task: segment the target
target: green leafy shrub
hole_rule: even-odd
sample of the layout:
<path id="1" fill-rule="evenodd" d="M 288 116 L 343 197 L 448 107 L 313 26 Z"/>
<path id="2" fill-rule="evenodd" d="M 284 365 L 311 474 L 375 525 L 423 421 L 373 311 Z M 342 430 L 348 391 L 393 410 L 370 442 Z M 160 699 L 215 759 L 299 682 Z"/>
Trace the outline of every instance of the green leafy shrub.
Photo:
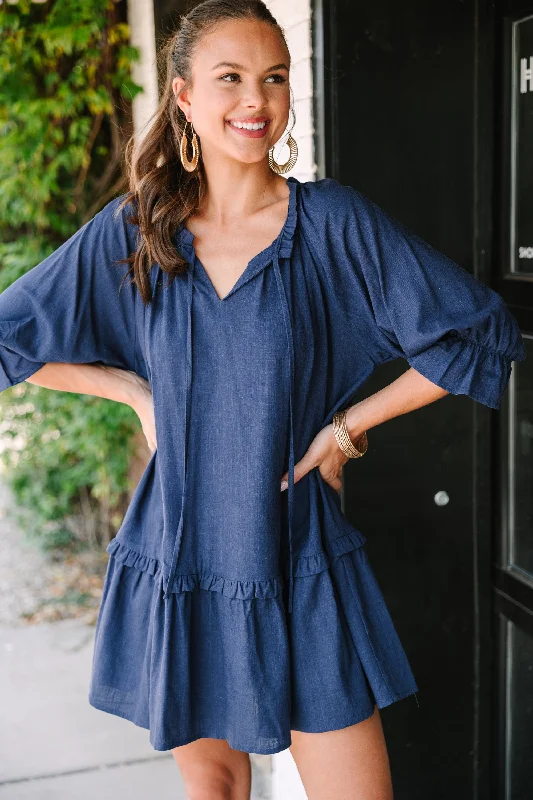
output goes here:
<path id="1" fill-rule="evenodd" d="M 114 197 L 125 191 L 122 164 L 124 143 L 131 133 L 131 100 L 141 88 L 131 81 L 130 65 L 140 54 L 130 45 L 125 3 L 108 0 L 57 0 L 40 5 L 23 0 L 17 5 L 3 4 L 0 13 L 0 292 L 52 252 Z M 99 547 L 108 542 L 119 527 L 131 489 L 127 473 L 133 453 L 133 438 L 140 428 L 138 417 L 129 406 L 89 396 L 53 391 L 24 382 L 0 394 L 2 469 L 19 505 L 18 518 L 27 532 L 45 549 Z"/>

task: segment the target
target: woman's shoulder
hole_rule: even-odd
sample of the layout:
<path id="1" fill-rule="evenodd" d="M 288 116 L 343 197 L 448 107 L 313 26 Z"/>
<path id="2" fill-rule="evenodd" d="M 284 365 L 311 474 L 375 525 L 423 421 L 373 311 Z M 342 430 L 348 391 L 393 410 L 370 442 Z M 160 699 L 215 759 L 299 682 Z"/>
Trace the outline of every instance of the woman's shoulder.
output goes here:
<path id="1" fill-rule="evenodd" d="M 130 251 L 135 245 L 138 227 L 131 219 L 136 213 L 136 207 L 134 202 L 123 203 L 129 196 L 125 193 L 108 201 L 83 224 L 69 241 L 73 241 L 81 237 L 81 241 L 89 247 L 92 243 L 96 246 L 109 248 L 113 251 L 124 251 L 128 255 Z"/>
<path id="2" fill-rule="evenodd" d="M 135 197 L 128 193 L 123 193 L 105 203 L 94 215 L 92 220 L 98 220 L 108 226 L 122 227 L 125 228 L 129 226 L 133 227 L 137 227 L 131 222 L 130 218 L 135 216 L 137 212 Z"/>
<path id="3" fill-rule="evenodd" d="M 311 180 L 300 182 L 300 190 L 301 206 L 304 212 L 304 217 L 308 216 L 325 225 L 336 224 L 342 224 L 355 214 L 362 215 L 380 214 L 384 213 L 381 209 L 358 189 L 351 185 L 345 184 L 331 177 L 325 177 L 315 181 Z"/>
<path id="4" fill-rule="evenodd" d="M 419 236 L 396 217 L 372 200 L 359 189 L 351 185 L 344 184 L 333 178 L 328 177 L 313 181 L 301 182 L 301 222 L 304 230 L 321 238 L 322 242 L 334 249 L 336 244 L 344 248 L 350 243 L 360 246 L 363 242 L 372 246 L 384 238 L 396 241 L 400 239 L 413 243 L 426 244 Z"/>
<path id="5" fill-rule="evenodd" d="M 330 250 L 346 242 L 346 238 L 354 237 L 359 238 L 365 230 L 369 232 L 375 229 L 377 220 L 382 219 L 385 213 L 374 203 L 360 191 L 351 185 L 344 184 L 333 178 L 328 177 L 313 181 L 300 182 L 300 211 L 299 218 L 300 228 L 304 236 L 314 241 L 317 247 Z"/>
<path id="6" fill-rule="evenodd" d="M 352 186 L 346 185 L 331 177 L 326 177 L 315 180 L 299 181 L 301 199 L 308 204 L 327 204 L 333 201 L 342 202 L 344 198 L 357 191 Z"/>

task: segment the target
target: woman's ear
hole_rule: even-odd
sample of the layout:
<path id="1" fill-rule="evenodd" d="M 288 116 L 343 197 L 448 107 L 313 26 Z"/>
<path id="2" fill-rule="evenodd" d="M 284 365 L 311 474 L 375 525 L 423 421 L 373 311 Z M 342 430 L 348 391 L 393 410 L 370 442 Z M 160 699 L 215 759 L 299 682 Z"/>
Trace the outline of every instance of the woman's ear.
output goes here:
<path id="1" fill-rule="evenodd" d="M 190 111 L 191 107 L 188 97 L 188 90 L 184 88 L 185 86 L 185 79 L 180 76 L 176 76 L 172 82 L 172 88 L 175 95 L 177 104 L 184 114 L 187 120 L 190 120 L 191 115 Z"/>

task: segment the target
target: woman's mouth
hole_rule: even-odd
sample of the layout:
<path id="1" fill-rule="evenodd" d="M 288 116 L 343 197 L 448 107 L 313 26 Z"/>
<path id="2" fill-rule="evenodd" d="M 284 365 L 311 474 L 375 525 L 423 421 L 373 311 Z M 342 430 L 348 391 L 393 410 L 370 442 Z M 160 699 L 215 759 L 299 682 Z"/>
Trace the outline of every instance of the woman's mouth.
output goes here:
<path id="1" fill-rule="evenodd" d="M 270 120 L 263 120 L 255 122 L 250 122 L 226 120 L 226 125 L 238 134 L 250 138 L 261 138 L 266 135 L 267 130 L 270 124 Z"/>

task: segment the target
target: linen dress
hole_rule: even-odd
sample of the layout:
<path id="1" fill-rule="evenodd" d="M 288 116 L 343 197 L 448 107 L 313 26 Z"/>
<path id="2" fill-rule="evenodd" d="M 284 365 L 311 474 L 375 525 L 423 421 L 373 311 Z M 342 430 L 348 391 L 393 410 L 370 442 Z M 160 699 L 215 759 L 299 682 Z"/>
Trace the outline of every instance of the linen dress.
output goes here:
<path id="1" fill-rule="evenodd" d="M 0 391 L 21 382 L 47 362 L 102 363 L 133 371 L 150 381 L 154 401 L 157 444 L 136 489 L 120 529 L 106 549 L 110 555 L 97 623 L 89 696 L 90 705 L 148 729 L 154 750 L 167 750 L 203 737 L 226 739 L 233 749 L 271 755 L 291 745 L 291 729 L 312 732 L 340 729 L 371 716 L 375 703 L 380 709 L 419 690 L 365 551 L 365 536 L 342 514 L 340 496 L 321 476 L 318 466 L 293 485 L 293 467 L 335 412 L 356 402 L 357 393 L 377 365 L 401 357 L 439 387 L 498 409 L 514 361 L 526 356 L 517 322 L 499 295 L 403 226 L 357 190 L 331 179 L 303 182 L 289 176 L 289 211 L 279 237 L 252 259 L 231 290 L 220 299 L 194 250 L 194 236 L 183 224 L 175 233 L 175 245 L 187 260 L 187 271 L 171 282 L 156 263 L 150 270 L 154 301 L 145 307 L 133 283 L 121 282 L 129 266 L 113 263 L 134 251 L 138 234 L 116 197 L 44 261 L 13 283 L 0 297 Z M 289 490 L 280 492 L 281 475 L 289 469 Z"/>

